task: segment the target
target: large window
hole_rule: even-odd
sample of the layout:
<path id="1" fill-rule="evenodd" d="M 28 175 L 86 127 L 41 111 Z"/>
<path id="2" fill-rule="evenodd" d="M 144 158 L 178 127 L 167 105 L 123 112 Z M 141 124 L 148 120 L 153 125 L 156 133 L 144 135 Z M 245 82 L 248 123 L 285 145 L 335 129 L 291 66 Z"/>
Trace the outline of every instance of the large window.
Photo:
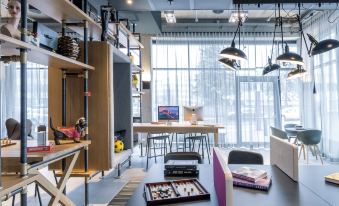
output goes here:
<path id="1" fill-rule="evenodd" d="M 219 54 L 222 49 L 230 45 L 231 36 L 226 34 L 168 34 L 154 38 L 152 46 L 153 86 L 153 119 L 157 120 L 157 106 L 161 105 L 198 106 L 204 106 L 204 121 L 212 123 L 220 123 L 226 126 L 221 139 L 221 144 L 251 144 L 248 146 L 267 146 L 269 132 L 268 130 L 270 125 L 280 126 L 280 114 L 273 117 L 268 114 L 270 107 L 273 112 L 280 108 L 279 84 L 277 74 L 268 76 L 262 76 L 262 70 L 266 63 L 271 51 L 271 38 L 264 36 L 251 36 L 245 37 L 241 47 L 248 57 L 248 62 L 242 64 L 242 69 L 236 73 L 225 69 L 218 62 Z M 291 97 L 281 97 L 291 108 L 298 102 L 298 99 Z M 256 111 L 263 111 L 260 119 L 256 119 Z M 290 45 L 292 51 L 297 49 L 293 41 Z M 250 77 L 258 77 L 255 84 L 251 83 L 254 79 Z M 288 88 L 288 86 L 282 84 L 282 88 Z M 239 77 L 242 77 L 239 84 Z M 242 105 L 239 110 L 239 105 Z"/>
<path id="2" fill-rule="evenodd" d="M 27 118 L 32 120 L 33 126 L 33 136 L 35 136 L 35 129 L 38 125 L 42 124 L 48 126 L 48 70 L 46 66 L 41 65 L 32 63 L 28 63 L 27 67 Z M 0 100 L 1 110 L 0 121 L 1 137 L 6 137 L 7 133 L 5 125 L 5 121 L 9 118 L 13 118 L 20 122 L 20 63 L 11 63 L 7 64 L 1 63 L 0 65 L 1 69 L 0 78 L 1 78 L 0 91 Z"/>

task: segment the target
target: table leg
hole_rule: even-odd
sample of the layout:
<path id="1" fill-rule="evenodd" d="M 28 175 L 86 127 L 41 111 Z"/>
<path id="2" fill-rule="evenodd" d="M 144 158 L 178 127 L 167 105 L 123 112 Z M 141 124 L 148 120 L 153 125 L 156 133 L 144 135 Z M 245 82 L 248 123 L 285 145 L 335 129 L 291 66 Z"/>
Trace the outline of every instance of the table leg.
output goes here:
<path id="1" fill-rule="evenodd" d="M 218 131 L 214 132 L 214 146 L 217 147 L 218 147 L 218 139 L 219 141 Z"/>
<path id="2" fill-rule="evenodd" d="M 51 182 L 46 179 L 45 177 L 40 174 L 41 178 L 40 176 L 37 181 L 40 186 L 47 192 L 52 196 L 50 201 L 48 205 L 51 206 L 55 206 L 59 204 L 59 202 L 64 205 L 69 205 L 71 206 L 76 205 L 68 198 L 63 193 L 64 189 L 75 164 L 80 152 L 81 151 L 79 151 L 74 154 L 72 159 L 69 165 L 66 166 L 65 171 L 60 179 L 59 183 L 58 181 L 57 187 L 53 186 Z"/>
<path id="3" fill-rule="evenodd" d="M 37 184 L 42 188 L 51 196 L 53 196 L 61 192 L 60 191 L 58 188 L 57 188 L 47 179 L 41 174 L 39 174 L 39 176 L 37 179 Z M 72 206 L 76 206 L 69 198 L 62 193 L 62 190 L 59 198 L 59 202 L 63 205 Z"/>

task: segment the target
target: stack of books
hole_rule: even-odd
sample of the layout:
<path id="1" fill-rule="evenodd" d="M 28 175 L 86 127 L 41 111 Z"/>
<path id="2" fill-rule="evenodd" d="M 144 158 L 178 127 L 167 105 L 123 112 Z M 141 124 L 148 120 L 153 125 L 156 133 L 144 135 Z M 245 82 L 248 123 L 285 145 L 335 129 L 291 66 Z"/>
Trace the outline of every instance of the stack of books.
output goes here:
<path id="1" fill-rule="evenodd" d="M 196 160 L 169 160 L 165 165 L 164 175 L 167 176 L 198 176 L 199 172 L 198 167 L 197 169 L 198 161 Z"/>
<path id="2" fill-rule="evenodd" d="M 236 186 L 261 190 L 268 191 L 272 182 L 270 177 L 268 176 L 266 171 L 252 168 L 248 167 L 242 167 L 232 171 L 233 179 L 233 185 Z"/>

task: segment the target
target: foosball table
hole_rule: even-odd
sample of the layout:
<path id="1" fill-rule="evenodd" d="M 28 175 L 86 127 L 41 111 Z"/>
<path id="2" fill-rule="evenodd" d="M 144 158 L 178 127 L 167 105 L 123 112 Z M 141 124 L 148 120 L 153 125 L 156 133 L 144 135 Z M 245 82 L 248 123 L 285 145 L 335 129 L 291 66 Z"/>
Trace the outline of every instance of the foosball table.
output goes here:
<path id="1" fill-rule="evenodd" d="M 210 194 L 201 184 L 197 179 L 185 179 L 183 180 L 170 181 L 164 182 L 146 183 L 144 188 L 145 192 L 145 196 L 147 205 L 157 205 L 175 203 L 191 201 L 198 200 L 203 200 L 210 199 Z"/>

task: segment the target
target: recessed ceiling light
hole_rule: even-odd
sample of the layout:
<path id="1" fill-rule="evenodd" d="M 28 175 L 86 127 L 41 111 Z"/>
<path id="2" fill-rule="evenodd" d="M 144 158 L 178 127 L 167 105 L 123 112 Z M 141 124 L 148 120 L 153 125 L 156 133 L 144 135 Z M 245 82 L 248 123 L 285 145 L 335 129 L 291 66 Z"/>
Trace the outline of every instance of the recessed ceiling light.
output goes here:
<path id="1" fill-rule="evenodd" d="M 167 23 L 176 23 L 176 20 L 173 9 L 172 11 L 164 11 L 164 13 L 166 20 Z"/>
<path id="2" fill-rule="evenodd" d="M 229 19 L 229 22 L 234 23 L 239 21 L 239 17 L 243 23 L 244 21 L 245 23 L 245 19 L 246 20 L 248 15 L 248 11 L 232 11 L 231 15 Z"/>
<path id="3" fill-rule="evenodd" d="M 131 5 L 133 2 L 133 0 L 127 0 L 127 4 Z"/>

